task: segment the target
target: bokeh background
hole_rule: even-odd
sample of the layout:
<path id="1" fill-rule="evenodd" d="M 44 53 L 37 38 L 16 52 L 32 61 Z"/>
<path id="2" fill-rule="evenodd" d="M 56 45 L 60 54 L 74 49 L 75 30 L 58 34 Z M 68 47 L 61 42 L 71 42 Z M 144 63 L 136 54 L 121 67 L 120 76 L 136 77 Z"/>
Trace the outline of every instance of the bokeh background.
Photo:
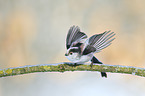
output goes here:
<path id="1" fill-rule="evenodd" d="M 140 67 L 145 67 L 145 0 L 0 0 L 0 69 L 11 67 L 15 67 L 27 65 L 45 64 L 54 63 L 64 62 L 68 62 L 64 55 L 66 51 L 65 46 L 65 40 L 67 33 L 71 25 L 78 25 L 84 33 L 85 32 L 89 37 L 94 34 L 103 32 L 107 30 L 113 30 L 116 34 L 116 38 L 113 42 L 113 44 L 99 53 L 95 54 L 103 63 L 113 65 L 122 65 Z M 76 72 L 54 73 L 37 73 L 15 76 L 8 77 L 4 78 L 0 78 L 0 96 L 67 96 L 144 96 L 145 92 L 145 78 L 141 77 L 123 74 L 108 73 L 108 78 L 102 78 L 99 72 Z"/>

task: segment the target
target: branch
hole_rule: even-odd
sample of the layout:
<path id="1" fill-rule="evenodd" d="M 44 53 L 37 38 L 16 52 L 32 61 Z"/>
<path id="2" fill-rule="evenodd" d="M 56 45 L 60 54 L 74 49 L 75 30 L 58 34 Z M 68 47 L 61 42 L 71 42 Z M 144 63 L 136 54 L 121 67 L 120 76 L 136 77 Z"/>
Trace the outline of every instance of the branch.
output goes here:
<path id="1" fill-rule="evenodd" d="M 90 65 L 77 64 L 76 66 L 74 63 L 63 62 L 65 63 L 52 64 L 48 64 L 32 65 L 28 65 L 20 67 L 8 68 L 4 69 L 0 69 L 0 77 L 4 77 L 16 75 L 25 74 L 39 72 L 57 72 L 74 71 L 96 71 L 103 72 L 101 71 L 105 72 L 118 73 L 122 73 L 135 75 L 145 77 L 145 68 L 140 68 L 128 66 L 113 65 L 99 64 L 94 64 L 91 69 Z"/>

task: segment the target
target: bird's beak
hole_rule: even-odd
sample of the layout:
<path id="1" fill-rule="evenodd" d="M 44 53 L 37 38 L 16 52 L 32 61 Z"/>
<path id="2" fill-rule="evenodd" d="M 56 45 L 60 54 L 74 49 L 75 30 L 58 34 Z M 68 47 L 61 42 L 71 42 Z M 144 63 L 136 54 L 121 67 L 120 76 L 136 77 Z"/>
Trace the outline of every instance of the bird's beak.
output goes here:
<path id="1" fill-rule="evenodd" d="M 67 56 L 69 55 L 65 53 L 65 56 Z"/>

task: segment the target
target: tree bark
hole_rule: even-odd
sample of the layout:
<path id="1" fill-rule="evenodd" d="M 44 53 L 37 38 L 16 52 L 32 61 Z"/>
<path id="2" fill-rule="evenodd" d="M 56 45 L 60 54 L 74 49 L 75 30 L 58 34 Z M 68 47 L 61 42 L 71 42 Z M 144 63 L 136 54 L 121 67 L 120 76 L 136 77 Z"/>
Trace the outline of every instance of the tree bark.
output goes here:
<path id="1" fill-rule="evenodd" d="M 89 65 L 77 64 L 65 62 L 61 63 L 53 64 L 48 64 L 32 65 L 28 65 L 20 67 L 8 68 L 4 69 L 0 69 L 0 77 L 4 77 L 17 75 L 24 74 L 39 72 L 57 72 L 74 71 L 94 71 L 105 72 L 118 73 L 131 74 L 133 75 L 145 77 L 145 68 L 141 68 L 128 66 L 114 65 L 101 64 L 97 64 L 95 63 L 92 67 Z"/>

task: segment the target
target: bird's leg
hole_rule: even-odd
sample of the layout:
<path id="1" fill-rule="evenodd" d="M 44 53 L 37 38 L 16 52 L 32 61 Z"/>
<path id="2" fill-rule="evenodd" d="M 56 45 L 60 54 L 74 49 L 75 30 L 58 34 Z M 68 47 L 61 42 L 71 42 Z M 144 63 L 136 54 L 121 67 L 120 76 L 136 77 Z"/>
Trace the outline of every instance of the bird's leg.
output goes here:
<path id="1" fill-rule="evenodd" d="M 91 67 L 92 69 L 93 63 L 92 61 L 90 65 Z"/>

